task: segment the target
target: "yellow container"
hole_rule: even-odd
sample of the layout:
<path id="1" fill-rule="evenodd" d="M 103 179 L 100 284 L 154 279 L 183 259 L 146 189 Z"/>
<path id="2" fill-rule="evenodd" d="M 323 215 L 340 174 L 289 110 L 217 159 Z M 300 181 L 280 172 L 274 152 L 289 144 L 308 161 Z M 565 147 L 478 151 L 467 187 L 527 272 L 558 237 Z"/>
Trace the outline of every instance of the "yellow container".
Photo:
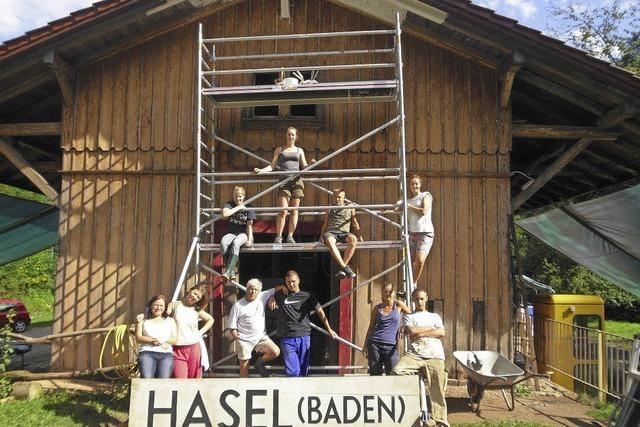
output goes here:
<path id="1" fill-rule="evenodd" d="M 598 330 L 604 330 L 604 302 L 599 296 L 587 295 L 556 295 L 537 295 L 534 304 L 534 331 L 539 372 L 550 372 L 552 381 L 574 392 L 585 391 L 595 395 L 595 389 L 586 386 L 585 382 L 598 385 L 600 389 L 607 390 L 606 373 L 606 354 L 604 340 Z"/>

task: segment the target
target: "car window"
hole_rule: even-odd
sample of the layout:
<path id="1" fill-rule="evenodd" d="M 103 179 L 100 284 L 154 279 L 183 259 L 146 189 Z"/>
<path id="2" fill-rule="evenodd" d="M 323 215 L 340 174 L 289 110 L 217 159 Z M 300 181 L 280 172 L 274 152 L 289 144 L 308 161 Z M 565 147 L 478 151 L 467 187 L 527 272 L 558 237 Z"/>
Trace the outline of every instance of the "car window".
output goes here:
<path id="1" fill-rule="evenodd" d="M 15 307 L 15 305 L 11 303 L 0 303 L 0 312 L 3 312 L 8 311 L 13 308 Z"/>

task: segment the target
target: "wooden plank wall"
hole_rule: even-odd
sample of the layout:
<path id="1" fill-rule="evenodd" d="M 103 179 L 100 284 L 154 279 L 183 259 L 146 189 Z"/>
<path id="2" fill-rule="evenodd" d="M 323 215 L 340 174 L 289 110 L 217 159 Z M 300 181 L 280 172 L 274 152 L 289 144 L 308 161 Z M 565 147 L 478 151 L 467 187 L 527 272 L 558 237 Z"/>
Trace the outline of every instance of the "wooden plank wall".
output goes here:
<path id="1" fill-rule="evenodd" d="M 143 309 L 147 297 L 158 292 L 170 293 L 192 236 L 193 176 L 193 113 L 195 25 L 188 25 L 139 45 L 80 72 L 72 117 L 66 122 L 63 144 L 66 173 L 62 191 L 61 244 L 54 329 L 60 331 L 128 322 Z M 403 41 L 407 122 L 407 152 L 410 171 L 421 174 L 435 199 L 433 216 L 437 237 L 419 285 L 443 308 L 447 351 L 485 348 L 509 352 L 508 220 L 510 131 L 497 106 L 497 72 L 405 35 Z M 382 28 L 382 25 L 325 1 L 294 0 L 291 19 L 280 20 L 276 1 L 250 0 L 206 18 L 207 37 L 255 34 L 277 34 Z M 301 145 L 309 158 L 319 159 L 396 115 L 394 104 L 323 105 L 325 121 L 322 129 L 299 128 Z M 221 136 L 268 159 L 285 134 L 283 130 L 247 130 L 242 123 L 243 110 L 221 110 L 215 123 Z M 329 168 L 383 167 L 397 164 L 397 131 L 393 127 L 332 160 Z M 234 53 L 255 53 L 296 49 L 351 49 L 389 46 L 382 38 L 361 37 L 354 40 L 338 39 L 253 43 L 233 48 Z M 66 369 L 97 365 L 98 341 L 77 339 L 54 348 L 54 366 Z M 344 184 L 348 196 L 360 203 L 386 203 L 398 200 L 398 185 L 364 181 Z M 379 302 L 381 281 L 354 295 L 354 341 L 362 345 L 372 304 Z M 359 277 L 364 280 L 398 261 L 396 252 L 362 252 L 355 256 Z M 259 162 L 224 147 L 217 147 L 217 170 L 251 170 Z M 398 238 L 390 226 L 363 214 L 361 221 L 366 239 Z M 371 70 L 333 72 L 330 78 L 350 80 L 373 78 Z M 327 204 L 330 197 L 308 185 L 304 204 Z M 222 84 L 248 83 L 250 77 L 231 77 Z M 225 64 L 224 67 L 274 65 L 253 60 L 250 64 Z M 230 188 L 219 188 L 218 204 L 227 199 Z M 273 205 L 272 195 L 259 200 L 256 205 Z M 230 52 L 230 47 L 218 46 L 218 57 Z M 247 185 L 249 196 L 264 187 Z M 341 63 L 345 59 L 327 59 L 325 63 Z M 385 71 L 375 71 L 375 78 L 385 77 Z M 356 355 L 355 363 L 363 363 L 362 355 Z M 393 273 L 384 280 L 398 280 Z M 351 58 L 361 62 L 370 58 Z"/>

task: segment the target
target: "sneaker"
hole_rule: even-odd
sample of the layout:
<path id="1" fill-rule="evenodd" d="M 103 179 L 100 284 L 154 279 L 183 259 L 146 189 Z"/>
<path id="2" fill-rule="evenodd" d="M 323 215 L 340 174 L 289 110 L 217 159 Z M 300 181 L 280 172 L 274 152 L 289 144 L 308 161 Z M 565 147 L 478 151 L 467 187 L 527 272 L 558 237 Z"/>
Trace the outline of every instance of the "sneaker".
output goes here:
<path id="1" fill-rule="evenodd" d="M 356 276 L 356 274 L 351 270 L 349 266 L 345 266 L 343 269 L 344 272 L 348 278 L 355 278 Z"/>
<path id="2" fill-rule="evenodd" d="M 346 277 L 347 275 L 343 268 L 340 268 L 336 274 L 335 277 L 339 279 L 342 279 Z"/>
<path id="3" fill-rule="evenodd" d="M 264 360 L 260 357 L 256 359 L 254 363 L 254 367 L 261 377 L 265 377 L 265 378 L 270 376 L 270 374 L 267 369 L 266 369 Z"/>
<path id="4" fill-rule="evenodd" d="M 296 243 L 292 235 L 288 235 L 285 241 L 285 243 Z"/>
<path id="5" fill-rule="evenodd" d="M 274 240 L 274 244 L 282 244 L 283 240 L 282 236 L 276 236 Z"/>

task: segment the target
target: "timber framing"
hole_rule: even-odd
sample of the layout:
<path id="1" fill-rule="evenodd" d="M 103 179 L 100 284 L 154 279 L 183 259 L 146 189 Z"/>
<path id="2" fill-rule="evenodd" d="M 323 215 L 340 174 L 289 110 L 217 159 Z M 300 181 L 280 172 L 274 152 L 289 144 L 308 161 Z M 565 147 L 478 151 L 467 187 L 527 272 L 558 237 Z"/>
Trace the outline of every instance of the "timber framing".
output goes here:
<path id="1" fill-rule="evenodd" d="M 572 139 L 589 138 L 601 141 L 613 141 L 617 140 L 619 133 L 605 131 L 595 127 L 556 125 L 524 124 L 514 123 L 512 126 L 512 137 L 556 139 Z"/>
<path id="2" fill-rule="evenodd" d="M 41 123 L 0 123 L 0 136 L 29 136 L 52 135 L 61 135 L 61 122 L 43 122 Z"/>
<path id="3" fill-rule="evenodd" d="M 523 190 L 514 197 L 511 204 L 511 213 L 515 212 L 522 205 L 545 184 L 549 181 L 572 160 L 582 152 L 593 140 L 589 138 L 582 138 L 565 151 L 548 167 L 525 189 Z"/>
<path id="4" fill-rule="evenodd" d="M 511 98 L 513 83 L 517 73 L 525 63 L 525 59 L 523 54 L 519 52 L 515 52 L 503 65 L 500 70 L 500 89 L 499 102 L 502 109 L 508 108 Z"/>
<path id="5" fill-rule="evenodd" d="M 591 138 L 598 141 L 616 140 L 616 144 L 597 144 L 586 148 L 590 166 L 603 173 L 588 174 L 585 167 L 572 168 L 573 176 L 583 171 L 583 175 L 570 178 L 565 174 L 555 175 L 552 185 L 542 188 L 523 205 L 522 209 L 535 209 L 548 200 L 557 202 L 558 197 L 573 197 L 591 181 L 596 186 L 610 184 L 609 168 L 623 179 L 633 179 L 635 155 L 640 149 L 640 119 L 637 100 L 640 96 L 640 79 L 580 51 L 465 0 L 317 0 L 329 3 L 370 18 L 381 28 L 385 28 L 397 10 L 404 19 L 402 29 L 404 34 L 418 41 L 446 50 L 467 61 L 482 65 L 497 82 L 495 98 L 506 119 L 513 117 L 513 129 L 505 125 L 502 132 L 512 132 L 512 146 L 504 149 L 511 154 L 511 170 L 528 170 L 529 161 L 540 157 L 553 140 Z M 77 83 L 74 78 L 88 68 L 133 49 L 138 49 L 153 40 L 194 25 L 211 15 L 232 9 L 247 0 L 148 1 L 106 0 L 0 45 L 0 120 L 5 128 L 0 135 L 25 137 L 24 143 L 39 148 L 41 152 L 18 145 L 25 159 L 36 165 L 45 159 L 60 159 L 60 132 L 54 129 L 36 131 L 28 128 L 8 131 L 6 126 L 41 122 L 54 123 L 61 120 L 63 107 L 73 104 Z M 273 16 L 287 26 L 286 11 L 295 19 L 297 2 L 278 2 L 286 8 Z M 28 180 L 13 182 L 14 173 L 5 176 L 5 182 L 30 185 Z M 60 175 L 46 172 L 49 183 L 59 183 Z M 479 75 L 469 76 L 468 85 L 474 86 Z M 534 167 L 533 175 L 537 175 L 546 163 Z M 519 179 L 514 178 L 512 189 L 516 190 Z M 492 94 L 482 93 L 488 99 Z"/>
<path id="6" fill-rule="evenodd" d="M 6 158 L 21 172 L 46 196 L 57 204 L 58 202 L 58 193 L 37 170 L 33 168 L 31 164 L 27 161 L 24 158 L 12 143 L 0 137 L 0 153 Z"/>
<path id="7" fill-rule="evenodd" d="M 64 102 L 68 106 L 72 106 L 75 94 L 75 88 L 76 70 L 66 61 L 57 54 L 51 49 L 44 52 L 43 62 L 51 68 L 55 75 L 59 86 L 62 93 Z"/>

